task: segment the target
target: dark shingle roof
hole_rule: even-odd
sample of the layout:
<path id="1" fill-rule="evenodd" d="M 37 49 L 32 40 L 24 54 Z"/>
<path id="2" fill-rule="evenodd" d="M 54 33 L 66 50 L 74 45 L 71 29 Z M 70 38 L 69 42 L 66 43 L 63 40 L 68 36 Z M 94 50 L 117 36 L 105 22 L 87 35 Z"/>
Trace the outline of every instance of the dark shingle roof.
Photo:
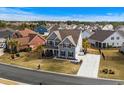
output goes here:
<path id="1" fill-rule="evenodd" d="M 89 38 L 91 39 L 99 41 L 101 41 L 101 42 L 105 40 L 106 39 L 116 31 L 114 31 L 102 30 L 101 31 L 97 31 Z"/>
<path id="2" fill-rule="evenodd" d="M 119 34 L 124 37 L 124 31 L 118 31 Z"/>
<path id="3" fill-rule="evenodd" d="M 79 30 L 62 30 L 64 31 L 59 31 L 59 32 L 61 36 L 62 40 L 66 37 L 68 36 L 72 36 L 73 39 L 76 45 L 78 42 L 79 36 L 81 31 Z"/>
<path id="4" fill-rule="evenodd" d="M 52 27 L 51 28 L 49 31 L 50 33 L 54 31 L 59 30 L 57 29 L 61 26 L 57 25 L 55 25 Z"/>

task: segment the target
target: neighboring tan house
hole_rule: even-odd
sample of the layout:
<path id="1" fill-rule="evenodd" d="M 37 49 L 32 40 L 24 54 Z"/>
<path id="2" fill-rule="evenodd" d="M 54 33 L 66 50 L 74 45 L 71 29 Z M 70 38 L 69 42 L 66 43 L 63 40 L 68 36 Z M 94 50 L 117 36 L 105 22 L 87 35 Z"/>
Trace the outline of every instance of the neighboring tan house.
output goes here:
<path id="1" fill-rule="evenodd" d="M 123 43 L 124 45 L 124 32 L 122 31 L 109 31 L 104 30 L 100 31 L 96 31 L 89 39 L 89 42 L 92 43 L 90 44 L 98 48 L 102 48 L 113 47 L 121 47 L 122 45 Z"/>
<path id="2" fill-rule="evenodd" d="M 34 50 L 35 49 L 40 45 L 44 45 L 45 43 L 45 39 L 41 36 L 33 31 L 28 29 L 27 29 L 20 31 L 16 31 L 13 35 L 13 37 L 17 42 L 18 40 L 19 46 L 18 50 L 23 50 L 29 47 L 30 47 Z"/>
<path id="3" fill-rule="evenodd" d="M 54 31 L 51 33 L 49 35 L 47 39 L 46 45 L 47 47 L 47 51 L 51 51 L 54 56 L 57 57 L 66 59 L 70 59 L 74 60 L 79 58 L 78 57 L 82 52 L 83 54 L 82 49 L 83 51 L 82 46 L 82 32 L 77 30 L 70 30 L 72 31 L 68 30 L 65 30 L 61 31 Z"/>

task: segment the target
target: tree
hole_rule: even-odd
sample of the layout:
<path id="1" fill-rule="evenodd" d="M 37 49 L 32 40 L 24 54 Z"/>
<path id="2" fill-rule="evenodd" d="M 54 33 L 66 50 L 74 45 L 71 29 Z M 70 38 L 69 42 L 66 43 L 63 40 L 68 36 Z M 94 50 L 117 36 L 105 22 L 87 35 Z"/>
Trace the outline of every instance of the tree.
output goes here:
<path id="1" fill-rule="evenodd" d="M 6 27 L 6 23 L 2 21 L 0 21 L 0 28 L 5 28 Z"/>
<path id="2" fill-rule="evenodd" d="M 38 53 L 39 58 L 41 58 L 44 51 L 44 49 L 45 47 L 41 45 L 40 45 L 36 48 L 36 52 Z"/>
<path id="3" fill-rule="evenodd" d="M 90 46 L 90 44 L 87 38 L 85 38 L 84 40 L 83 38 L 82 45 L 83 49 L 84 47 L 85 52 L 87 52 L 87 48 L 91 47 Z"/>
<path id="4" fill-rule="evenodd" d="M 7 46 L 9 47 L 10 53 L 14 54 L 18 52 L 18 49 L 17 49 L 19 45 L 18 41 L 17 41 L 13 39 L 9 39 L 7 42 Z"/>

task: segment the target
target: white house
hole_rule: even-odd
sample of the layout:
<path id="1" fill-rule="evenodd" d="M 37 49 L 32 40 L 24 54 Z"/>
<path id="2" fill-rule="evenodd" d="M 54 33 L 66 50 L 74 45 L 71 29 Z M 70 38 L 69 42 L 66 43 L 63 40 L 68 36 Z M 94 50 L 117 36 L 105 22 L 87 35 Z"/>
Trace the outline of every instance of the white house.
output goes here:
<path id="1" fill-rule="evenodd" d="M 123 43 L 124 45 L 124 32 L 122 31 L 108 31 L 104 30 L 102 31 L 96 31 L 89 39 L 89 41 L 91 44 L 92 45 L 99 48 L 114 47 L 121 47 L 122 45 Z"/>
<path id="2" fill-rule="evenodd" d="M 95 33 L 96 32 L 94 32 L 91 30 L 86 30 L 82 31 L 82 36 L 83 40 L 84 38 L 88 38 Z"/>
<path id="3" fill-rule="evenodd" d="M 0 48 L 5 48 L 5 43 L 6 39 L 4 38 L 0 38 Z"/>
<path id="4" fill-rule="evenodd" d="M 64 30 L 62 31 L 54 31 L 50 34 L 49 35 L 47 39 L 46 46 L 47 46 L 47 50 L 52 52 L 54 56 L 61 58 L 74 60 L 78 58 L 78 54 L 79 55 L 83 54 L 82 49 L 82 34 L 81 34 L 82 32 L 78 30 Z"/>

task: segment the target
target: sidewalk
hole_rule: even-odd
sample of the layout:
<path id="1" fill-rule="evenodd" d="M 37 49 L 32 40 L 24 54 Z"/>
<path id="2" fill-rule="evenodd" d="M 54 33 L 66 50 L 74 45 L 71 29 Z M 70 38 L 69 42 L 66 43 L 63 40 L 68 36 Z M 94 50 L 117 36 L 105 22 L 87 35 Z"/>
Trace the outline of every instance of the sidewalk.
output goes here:
<path id="1" fill-rule="evenodd" d="M 100 55 L 91 54 L 87 54 L 83 56 L 79 56 L 83 59 L 83 62 L 77 74 L 79 76 L 83 76 L 87 77 L 98 78 L 98 74 L 100 59 Z"/>

